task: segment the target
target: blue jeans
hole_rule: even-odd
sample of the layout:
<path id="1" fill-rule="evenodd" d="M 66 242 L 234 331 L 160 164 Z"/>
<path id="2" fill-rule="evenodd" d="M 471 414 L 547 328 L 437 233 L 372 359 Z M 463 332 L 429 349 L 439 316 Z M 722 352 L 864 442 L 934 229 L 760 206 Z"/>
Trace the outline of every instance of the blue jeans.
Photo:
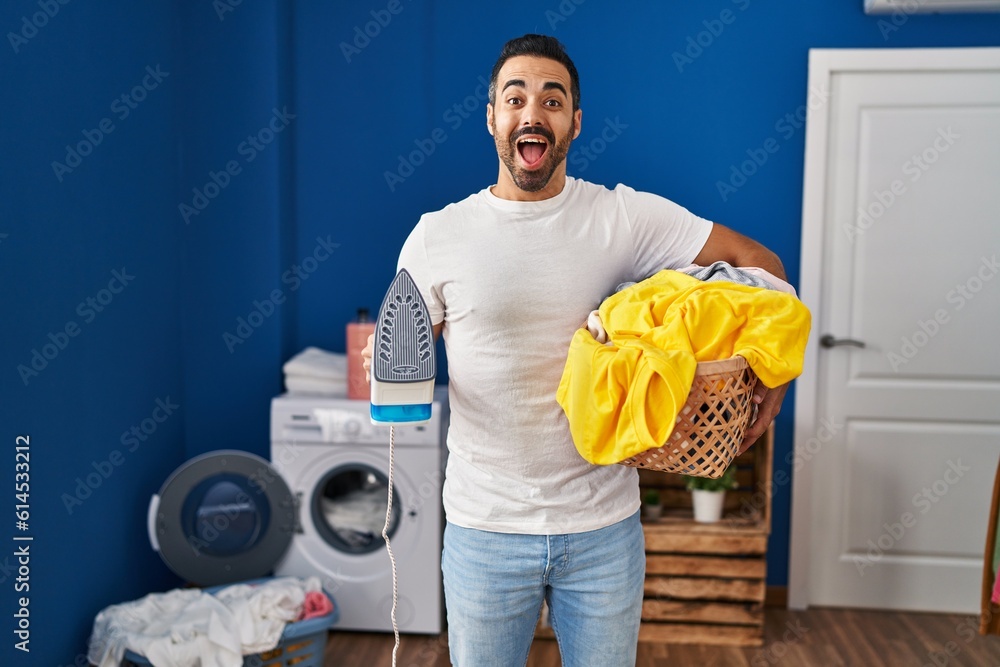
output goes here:
<path id="1" fill-rule="evenodd" d="M 448 523 L 445 528 L 442 567 L 446 601 L 451 659 L 454 667 L 525 667 L 543 599 L 549 604 L 549 620 L 557 639 L 564 667 L 633 667 L 635 663 L 645 575 L 644 539 L 638 513 L 622 521 L 596 531 L 552 536 L 496 533 L 464 528 Z"/>

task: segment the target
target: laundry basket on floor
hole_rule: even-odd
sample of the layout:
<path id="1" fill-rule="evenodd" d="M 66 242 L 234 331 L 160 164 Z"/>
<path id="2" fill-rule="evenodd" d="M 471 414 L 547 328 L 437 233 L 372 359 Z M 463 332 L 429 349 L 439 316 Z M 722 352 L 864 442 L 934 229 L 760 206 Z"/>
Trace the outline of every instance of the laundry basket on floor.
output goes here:
<path id="1" fill-rule="evenodd" d="M 668 440 L 663 446 L 645 451 L 618 463 L 626 466 L 699 477 L 719 478 L 735 458 L 746 431 L 756 412 L 752 397 L 758 379 L 744 358 L 737 356 L 727 360 L 699 362 L 687 401 L 678 414 L 675 427 Z"/>
<path id="2" fill-rule="evenodd" d="M 327 594 L 333 604 L 333 609 L 329 614 L 292 623 L 287 625 L 278 644 L 275 648 L 265 652 L 244 656 L 243 667 L 323 667 L 323 663 L 328 631 L 339 620 L 339 610 L 333 597 Z M 126 651 L 122 661 L 122 667 L 148 667 L 153 664 L 142 656 L 131 651 Z M 225 586 L 204 589 L 211 594 L 220 590 Z M 256 580 L 242 583 L 257 583 L 264 580 Z"/>

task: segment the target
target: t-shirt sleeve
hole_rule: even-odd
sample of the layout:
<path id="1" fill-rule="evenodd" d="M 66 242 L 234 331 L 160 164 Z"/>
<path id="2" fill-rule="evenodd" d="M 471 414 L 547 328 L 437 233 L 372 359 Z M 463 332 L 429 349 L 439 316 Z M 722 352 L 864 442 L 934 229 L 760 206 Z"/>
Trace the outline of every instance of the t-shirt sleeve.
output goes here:
<path id="1" fill-rule="evenodd" d="M 441 295 L 440 285 L 435 284 L 426 248 L 426 223 L 422 217 L 404 243 L 399 255 L 397 266 L 397 272 L 405 268 L 411 275 L 425 302 L 433 325 L 441 323 L 445 317 L 445 303 Z"/>
<path id="2" fill-rule="evenodd" d="M 620 203 L 624 207 L 631 230 L 634 253 L 634 271 L 636 280 L 642 280 L 662 270 L 682 268 L 691 264 L 704 246 L 712 230 L 713 223 L 692 213 L 685 208 L 668 199 L 651 193 L 639 192 L 627 186 L 620 184 L 614 189 Z"/>

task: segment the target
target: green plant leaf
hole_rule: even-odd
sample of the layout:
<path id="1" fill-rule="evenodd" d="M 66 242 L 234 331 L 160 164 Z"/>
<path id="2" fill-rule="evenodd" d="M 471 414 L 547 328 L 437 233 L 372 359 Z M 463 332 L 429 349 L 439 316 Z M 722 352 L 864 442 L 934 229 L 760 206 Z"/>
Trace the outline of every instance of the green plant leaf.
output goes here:
<path id="1" fill-rule="evenodd" d="M 737 488 L 738 483 L 735 477 L 736 470 L 736 466 L 730 465 L 719 478 L 714 479 L 705 477 L 683 476 L 685 480 L 685 487 L 689 490 L 724 491 Z"/>

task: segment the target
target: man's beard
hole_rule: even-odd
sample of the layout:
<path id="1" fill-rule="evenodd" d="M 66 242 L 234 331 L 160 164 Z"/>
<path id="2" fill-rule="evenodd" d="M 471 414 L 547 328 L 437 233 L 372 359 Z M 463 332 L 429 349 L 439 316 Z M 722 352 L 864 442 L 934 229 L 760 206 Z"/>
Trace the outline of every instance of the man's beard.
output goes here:
<path id="1" fill-rule="evenodd" d="M 557 167 L 566 159 L 575 129 L 575 119 L 569 132 L 558 142 L 554 141 L 554 134 L 543 128 L 532 128 L 532 132 L 527 132 L 522 129 L 517 130 L 509 138 L 502 138 L 496 131 L 496 124 L 494 119 L 493 128 L 496 147 L 501 160 L 506 166 L 515 185 L 520 189 L 526 192 L 537 192 L 545 188 L 548 184 Z M 522 134 L 529 134 L 533 132 L 546 137 L 549 141 L 548 153 L 545 157 L 545 162 L 540 168 L 530 171 L 518 166 L 516 161 L 518 154 L 516 141 Z"/>

